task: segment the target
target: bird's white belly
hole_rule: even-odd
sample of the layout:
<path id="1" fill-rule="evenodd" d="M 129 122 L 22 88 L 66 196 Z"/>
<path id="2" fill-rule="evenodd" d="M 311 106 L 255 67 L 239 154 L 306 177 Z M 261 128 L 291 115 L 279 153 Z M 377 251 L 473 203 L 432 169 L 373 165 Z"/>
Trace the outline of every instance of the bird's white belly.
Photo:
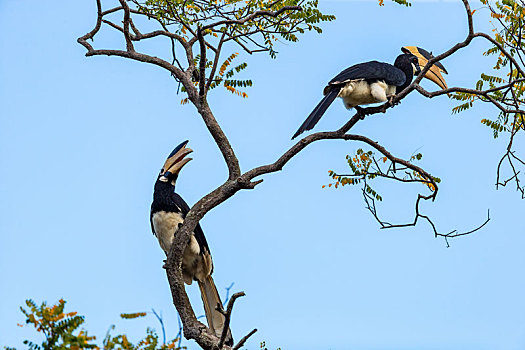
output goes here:
<path id="1" fill-rule="evenodd" d="M 168 252 L 173 240 L 175 232 L 178 230 L 179 224 L 182 224 L 184 220 L 181 214 L 179 213 L 161 211 L 154 214 L 152 218 L 153 227 L 158 240 L 161 247 L 166 253 Z"/>
<path id="2" fill-rule="evenodd" d="M 167 254 L 170 248 L 174 238 L 174 236 L 179 227 L 179 224 L 182 224 L 184 220 L 181 214 L 179 213 L 161 211 L 154 214 L 152 218 L 153 226 L 156 235 L 159 241 L 160 246 Z M 183 267 L 192 267 L 196 264 L 196 260 L 199 259 L 200 248 L 197 241 L 192 234 L 190 241 L 183 254 Z"/>
<path id="3" fill-rule="evenodd" d="M 395 94 L 396 87 L 385 83 L 384 81 L 378 81 L 370 84 L 363 80 L 355 80 L 347 83 L 341 90 L 338 96 L 342 98 L 346 108 L 351 108 L 358 105 L 363 105 L 387 101 L 388 97 Z"/>

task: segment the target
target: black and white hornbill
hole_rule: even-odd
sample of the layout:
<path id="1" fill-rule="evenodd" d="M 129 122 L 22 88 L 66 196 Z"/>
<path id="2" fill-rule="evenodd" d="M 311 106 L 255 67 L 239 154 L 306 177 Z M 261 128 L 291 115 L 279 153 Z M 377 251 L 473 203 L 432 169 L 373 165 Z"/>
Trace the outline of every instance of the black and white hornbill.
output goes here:
<path id="1" fill-rule="evenodd" d="M 411 83 L 414 75 L 418 75 L 421 71 L 420 66 L 424 66 L 427 61 L 423 62 L 424 55 L 415 56 L 408 48 L 414 48 L 412 47 L 402 48 L 404 53 L 398 56 L 393 65 L 384 62 L 372 61 L 356 64 L 342 71 L 330 81 L 324 90 L 324 97 L 318 104 L 292 137 L 293 139 L 305 131 L 313 128 L 321 118 L 331 104 L 337 97 L 341 97 L 346 108 L 358 108 L 357 106 L 374 103 L 385 102 L 401 91 Z M 432 73 L 429 71 L 426 76 Z"/>
<path id="2" fill-rule="evenodd" d="M 184 141 L 173 150 L 165 162 L 155 183 L 150 215 L 151 228 L 162 248 L 167 255 L 174 237 L 190 209 L 188 205 L 179 194 L 175 193 L 175 184 L 180 170 L 193 158 L 184 158 L 193 151 L 186 147 L 188 141 Z M 214 269 L 209 247 L 200 224 L 197 224 L 183 253 L 182 266 L 182 275 L 186 284 L 191 285 L 193 280 L 198 282 L 209 328 L 219 337 L 221 336 L 225 320 L 224 315 L 215 308 L 222 308 L 222 303 L 214 282 L 211 276 Z M 229 328 L 225 343 L 233 346 L 233 340 Z"/>

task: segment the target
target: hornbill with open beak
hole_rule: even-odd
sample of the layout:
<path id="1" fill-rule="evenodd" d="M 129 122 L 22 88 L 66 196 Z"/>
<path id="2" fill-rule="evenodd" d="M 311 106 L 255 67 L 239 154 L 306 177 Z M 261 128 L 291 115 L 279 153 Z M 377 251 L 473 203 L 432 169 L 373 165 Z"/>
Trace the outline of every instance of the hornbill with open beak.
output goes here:
<path id="1" fill-rule="evenodd" d="M 173 150 L 165 162 L 155 184 L 150 216 L 151 227 L 154 235 L 157 237 L 161 247 L 167 255 L 173 241 L 174 237 L 190 209 L 188 205 L 179 194 L 175 193 L 175 184 L 180 170 L 193 158 L 184 158 L 193 151 L 186 147 L 188 141 L 184 141 Z M 222 303 L 211 275 L 213 271 L 213 264 L 209 247 L 200 224 L 197 224 L 183 253 L 182 264 L 182 275 L 186 284 L 191 285 L 193 280 L 198 282 L 209 328 L 220 338 L 224 327 L 225 316 L 215 308 L 222 308 Z M 233 340 L 229 328 L 225 344 L 232 346 Z"/>
<path id="2" fill-rule="evenodd" d="M 384 62 L 372 61 L 356 64 L 342 71 L 330 81 L 324 90 L 324 97 L 314 109 L 308 117 L 299 128 L 292 138 L 293 139 L 305 131 L 313 128 L 321 118 L 336 97 L 342 97 L 346 109 L 354 108 L 358 109 L 360 105 L 365 105 L 373 103 L 385 102 L 396 94 L 400 92 L 411 83 L 414 75 L 418 75 L 421 71 L 420 67 L 425 65 L 426 61 L 422 65 L 424 57 L 421 53 L 419 56 L 414 55 L 411 50 L 403 48 L 404 54 L 399 55 L 396 59 L 393 65 Z M 426 77 L 432 72 L 430 70 L 425 77 Z"/>

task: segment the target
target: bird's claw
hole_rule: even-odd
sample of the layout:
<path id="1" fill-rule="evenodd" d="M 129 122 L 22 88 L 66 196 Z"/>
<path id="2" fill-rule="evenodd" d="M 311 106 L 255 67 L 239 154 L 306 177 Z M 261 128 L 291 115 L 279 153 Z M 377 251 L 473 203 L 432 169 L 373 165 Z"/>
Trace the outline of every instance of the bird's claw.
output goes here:
<path id="1" fill-rule="evenodd" d="M 364 108 L 358 106 L 354 106 L 354 108 L 357 112 L 359 116 L 359 119 L 363 120 L 365 118 L 366 114 L 364 111 Z"/>
<path id="2" fill-rule="evenodd" d="M 401 103 L 400 101 L 394 102 L 395 96 L 395 95 L 393 95 L 389 97 L 388 100 L 390 105 L 393 106 L 399 105 Z"/>

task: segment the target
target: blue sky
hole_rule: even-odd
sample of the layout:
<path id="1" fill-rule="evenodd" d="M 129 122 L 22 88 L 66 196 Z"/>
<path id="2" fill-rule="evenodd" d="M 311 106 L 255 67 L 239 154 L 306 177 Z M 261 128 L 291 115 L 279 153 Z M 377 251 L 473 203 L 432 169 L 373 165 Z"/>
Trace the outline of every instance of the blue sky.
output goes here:
<path id="1" fill-rule="evenodd" d="M 480 118 L 496 116 L 494 109 L 483 105 L 460 115 L 450 115 L 454 103 L 445 98 L 429 100 L 414 93 L 385 115 L 371 116 L 352 130 L 377 140 L 397 156 L 408 157 L 417 150 L 425 155 L 420 165 L 443 180 L 437 202 L 423 205 L 442 231 L 467 230 L 481 223 L 490 208 L 492 221 L 480 232 L 452 241 L 449 249 L 424 223 L 409 229 L 381 230 L 367 211 L 358 188 L 322 189 L 330 180 L 326 170 L 346 171 L 345 156 L 365 145 L 332 141 L 315 143 L 289 163 L 282 172 L 268 176 L 256 190 L 243 192 L 208 214 L 201 222 L 214 256 L 216 282 L 220 290 L 234 282 L 234 291 L 244 290 L 247 296 L 237 302 L 231 332 L 237 340 L 253 328 L 260 329 L 246 347 L 255 350 L 262 339 L 273 349 L 523 349 L 525 345 L 525 307 L 523 203 L 512 189 L 494 190 L 496 164 L 505 146 L 505 139 L 492 140 L 491 131 L 480 124 Z M 194 160 L 183 170 L 176 187 L 190 205 L 224 181 L 227 172 L 219 152 L 192 106 L 180 106 L 176 83 L 160 68 L 116 58 L 103 57 L 87 58 L 75 39 L 93 28 L 95 17 L 95 0 L 53 2 L 0 0 L 0 125 L 0 282 L 0 345 L 23 348 L 22 339 L 35 338 L 32 330 L 15 326 L 24 320 L 18 308 L 28 298 L 53 302 L 61 298 L 68 300 L 68 308 L 86 315 L 86 328 L 101 339 L 111 323 L 137 339 L 148 325 L 157 326 L 153 318 L 142 321 L 119 321 L 119 313 L 155 309 L 162 312 L 171 336 L 177 331 L 176 316 L 162 265 L 163 253 L 150 231 L 149 214 L 153 183 L 166 155 L 181 141 L 189 138 Z M 323 35 L 306 34 L 298 44 L 281 45 L 277 61 L 262 55 L 247 58 L 254 85 L 246 101 L 218 89 L 210 97 L 210 104 L 237 152 L 243 170 L 273 161 L 292 145 L 290 137 L 319 100 L 325 83 L 344 67 L 367 60 L 393 62 L 401 46 L 417 45 L 438 53 L 465 37 L 465 14 L 460 2 L 415 2 L 411 9 L 391 4 L 379 8 L 376 2 L 332 1 L 321 1 L 321 9 L 336 14 L 339 20 L 325 25 Z M 478 42 L 445 61 L 449 86 L 472 86 L 491 61 L 480 55 L 486 44 Z M 386 219 L 398 222 L 411 220 L 417 188 L 378 182 L 384 201 L 380 208 Z M 332 131 L 351 116 L 337 100 L 315 129 Z M 108 31 L 94 45 L 121 48 L 122 40 Z M 476 29 L 490 30 L 485 13 L 476 12 Z M 187 288 L 197 311 L 202 309 L 196 286 Z"/>

